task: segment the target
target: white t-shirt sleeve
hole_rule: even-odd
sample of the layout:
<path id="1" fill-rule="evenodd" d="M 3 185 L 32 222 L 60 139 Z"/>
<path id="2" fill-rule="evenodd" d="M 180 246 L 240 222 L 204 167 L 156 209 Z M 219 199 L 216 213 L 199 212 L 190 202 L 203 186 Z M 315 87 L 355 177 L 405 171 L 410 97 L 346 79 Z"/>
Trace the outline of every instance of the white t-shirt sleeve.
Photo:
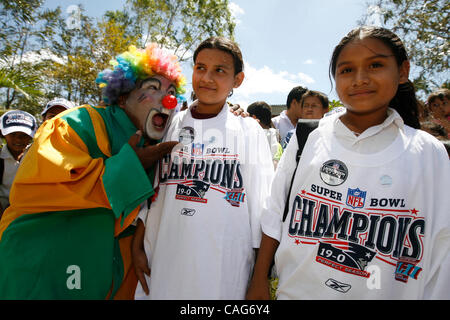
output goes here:
<path id="1" fill-rule="evenodd" d="M 433 215 L 431 230 L 431 239 L 432 243 L 431 250 L 431 256 L 429 277 L 426 281 L 424 293 L 424 299 L 450 299 L 450 229 L 450 216 L 449 212 L 450 204 L 450 199 L 448 195 L 450 176 L 450 163 L 447 152 L 443 146 L 438 145 L 437 150 L 433 150 L 437 154 L 433 158 L 436 162 L 425 164 L 434 168 L 441 168 L 438 170 L 433 170 L 434 176 L 427 181 L 437 184 L 434 189 L 437 194 L 433 195 L 438 200 L 432 213 Z"/>
<path id="2" fill-rule="evenodd" d="M 140 207 L 140 210 L 137 216 L 136 220 L 136 222 L 139 218 L 144 224 L 145 225 L 147 217 L 148 211 L 148 200 L 142 203 Z"/>
<path id="3" fill-rule="evenodd" d="M 272 155 L 272 159 L 275 156 L 278 151 L 278 147 L 279 143 L 277 138 L 277 134 L 276 129 L 271 128 L 270 130 L 269 128 L 270 141 L 271 142 L 269 142 Z"/>
<path id="4" fill-rule="evenodd" d="M 248 169 L 247 184 L 248 206 L 250 217 L 250 223 L 252 235 L 252 244 L 253 248 L 259 248 L 261 237 L 261 215 L 264 205 L 264 200 L 269 197 L 270 189 L 274 173 L 274 169 L 272 161 L 272 155 L 267 140 L 265 132 L 256 123 L 257 127 L 247 128 L 253 132 L 247 136 L 249 136 L 246 146 L 246 152 L 245 156 L 246 166 Z"/>
<path id="5" fill-rule="evenodd" d="M 298 148 L 298 143 L 295 133 L 292 137 L 290 142 L 283 154 L 277 167 L 271 187 L 270 196 L 266 199 L 264 208 L 261 219 L 261 224 L 263 233 L 276 240 L 280 241 L 282 225 L 282 219 L 289 189 L 294 171 L 296 167 L 296 156 Z"/>

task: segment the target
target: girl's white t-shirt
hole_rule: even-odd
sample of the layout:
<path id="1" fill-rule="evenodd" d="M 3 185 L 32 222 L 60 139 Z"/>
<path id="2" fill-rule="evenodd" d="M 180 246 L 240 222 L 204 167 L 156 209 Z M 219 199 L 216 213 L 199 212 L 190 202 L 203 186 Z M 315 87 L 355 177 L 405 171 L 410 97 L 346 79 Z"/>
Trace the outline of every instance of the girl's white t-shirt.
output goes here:
<path id="1" fill-rule="evenodd" d="M 448 156 L 444 147 L 439 141 L 424 131 L 413 129 L 405 125 L 394 110 L 390 110 L 391 115 L 385 124 L 367 133 L 367 140 L 361 139 L 343 141 L 337 138 L 346 134 L 337 114 L 322 119 L 318 128 L 311 133 L 301 156 L 290 196 L 288 215 L 283 223 L 282 217 L 291 179 L 296 165 L 295 156 L 298 148 L 297 137 L 293 136 L 279 163 L 272 185 L 272 190 L 262 217 L 262 228 L 264 233 L 280 242 L 274 259 L 279 278 L 277 294 L 278 299 L 397 299 L 450 298 L 450 256 L 450 199 L 448 192 L 450 185 L 450 170 Z M 385 135 L 377 146 L 377 135 L 387 129 L 392 130 L 392 125 L 396 126 L 396 133 L 391 140 Z"/>
<path id="2" fill-rule="evenodd" d="M 260 218 L 264 201 L 268 196 L 273 175 L 272 158 L 264 131 L 254 119 L 237 117 L 224 106 L 221 112 L 215 118 L 199 120 L 192 118 L 190 108 L 176 115 L 166 135 L 165 141 L 180 141 L 182 145 L 177 146 L 172 153 L 160 162 L 157 176 L 159 188 L 157 199 L 152 204 L 147 216 L 140 214 L 146 225 L 145 239 L 144 243 L 151 270 L 151 277 L 147 278 L 151 295 L 145 296 L 139 283 L 136 293 L 136 299 L 244 299 L 254 262 L 254 249 L 259 247 L 261 237 Z"/>

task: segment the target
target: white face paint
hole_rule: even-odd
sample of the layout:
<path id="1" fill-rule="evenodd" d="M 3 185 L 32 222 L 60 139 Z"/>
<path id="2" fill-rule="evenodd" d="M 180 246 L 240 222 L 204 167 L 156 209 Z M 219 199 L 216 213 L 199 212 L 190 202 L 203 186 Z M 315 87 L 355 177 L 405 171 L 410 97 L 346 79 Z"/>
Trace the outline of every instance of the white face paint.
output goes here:
<path id="1" fill-rule="evenodd" d="M 163 100 L 166 96 L 175 95 L 176 91 L 174 83 L 161 75 L 156 75 L 141 81 L 138 81 L 137 86 L 129 95 L 124 105 L 121 106 L 135 126 L 142 131 L 148 137 L 155 140 L 159 140 L 163 137 L 167 130 L 174 113 L 176 104 L 173 106 L 175 96 L 170 99 L 165 98 L 163 106 Z M 173 103 L 167 103 L 168 100 Z"/>

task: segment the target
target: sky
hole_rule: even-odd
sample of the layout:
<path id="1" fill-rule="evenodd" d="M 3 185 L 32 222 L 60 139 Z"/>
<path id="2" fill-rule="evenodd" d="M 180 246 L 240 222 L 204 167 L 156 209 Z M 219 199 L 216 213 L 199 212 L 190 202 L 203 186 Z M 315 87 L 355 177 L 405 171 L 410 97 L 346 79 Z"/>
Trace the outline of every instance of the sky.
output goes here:
<path id="1" fill-rule="evenodd" d="M 246 108 L 251 102 L 264 101 L 270 104 L 285 104 L 288 93 L 293 87 L 301 85 L 313 90 L 317 90 L 327 94 L 330 100 L 338 99 L 328 75 L 329 62 L 333 49 L 350 30 L 357 26 L 359 21 L 367 11 L 367 0 L 230 0 L 229 7 L 236 21 L 235 38 L 243 54 L 245 79 L 240 88 L 234 90 L 234 94 L 229 100 Z M 72 6 L 82 4 L 89 16 L 99 17 L 107 10 L 121 10 L 126 0 L 47 0 L 44 5 L 52 9 L 59 5 L 68 16 Z M 186 98 L 191 92 L 192 61 L 183 64 L 183 72 L 188 80 Z"/>

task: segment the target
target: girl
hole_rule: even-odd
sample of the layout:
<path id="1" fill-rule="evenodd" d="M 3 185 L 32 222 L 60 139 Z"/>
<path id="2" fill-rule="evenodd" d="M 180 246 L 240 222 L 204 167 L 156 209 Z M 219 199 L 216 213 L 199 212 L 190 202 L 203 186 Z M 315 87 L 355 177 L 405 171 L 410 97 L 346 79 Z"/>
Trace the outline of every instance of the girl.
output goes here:
<path id="1" fill-rule="evenodd" d="M 176 115 L 165 139 L 180 141 L 180 147 L 159 164 L 159 192 L 146 217 L 146 209 L 141 212 L 133 248 L 133 255 L 139 281 L 135 299 L 244 299 L 254 260 L 253 248 L 257 248 L 261 239 L 260 220 L 263 200 L 268 196 L 273 170 L 271 155 L 264 132 L 254 119 L 237 117 L 228 111 L 227 98 L 234 88 L 238 88 L 244 79 L 242 55 L 237 45 L 228 39 L 213 37 L 202 42 L 195 52 L 192 82 L 197 100 L 186 110 Z"/>
<path id="2" fill-rule="evenodd" d="M 408 80 L 409 62 L 405 49 L 400 39 L 387 29 L 374 27 L 361 27 L 350 32 L 334 50 L 330 65 L 330 72 L 336 83 L 336 90 L 347 111 L 324 117 L 316 130 L 311 133 L 299 162 L 288 203 L 289 210 L 284 220 L 282 216 L 290 181 L 296 165 L 295 156 L 298 146 L 295 134 L 279 164 L 273 183 L 267 210 L 262 215 L 263 236 L 253 277 L 247 298 L 268 298 L 267 274 L 275 252 L 275 265 L 279 276 L 278 299 L 398 299 L 449 298 L 450 237 L 448 183 L 450 176 L 448 158 L 442 144 L 432 136 L 420 130 L 416 130 L 419 126 L 414 88 Z"/>

